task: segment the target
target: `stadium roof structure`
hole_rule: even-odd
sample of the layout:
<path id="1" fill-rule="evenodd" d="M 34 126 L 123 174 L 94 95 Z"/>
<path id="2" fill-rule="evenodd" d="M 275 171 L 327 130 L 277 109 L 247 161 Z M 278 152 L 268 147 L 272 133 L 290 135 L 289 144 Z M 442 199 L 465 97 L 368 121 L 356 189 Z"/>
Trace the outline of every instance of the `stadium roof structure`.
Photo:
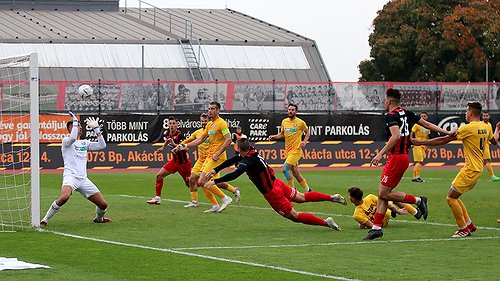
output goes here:
<path id="1" fill-rule="evenodd" d="M 314 40 L 231 9 L 161 9 L 142 2 L 140 8 L 117 8 L 118 1 L 108 0 L 76 1 L 63 0 L 49 1 L 14 1 L 0 0 L 0 20 L 2 24 L 0 31 L 0 57 L 12 56 L 32 52 L 39 52 L 41 80 L 53 81 L 118 80 L 128 81 L 153 80 L 188 81 L 192 80 L 251 81 L 328 82 L 330 78 Z"/>

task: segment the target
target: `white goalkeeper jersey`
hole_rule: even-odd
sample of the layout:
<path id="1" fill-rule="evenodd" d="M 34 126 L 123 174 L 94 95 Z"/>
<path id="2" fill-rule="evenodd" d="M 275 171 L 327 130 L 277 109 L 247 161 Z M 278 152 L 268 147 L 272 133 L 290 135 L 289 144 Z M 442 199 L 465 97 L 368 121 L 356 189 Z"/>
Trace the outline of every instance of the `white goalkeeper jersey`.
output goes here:
<path id="1" fill-rule="evenodd" d="M 69 175 L 80 178 L 87 178 L 87 152 L 92 151 L 104 149 L 106 145 L 105 141 L 102 135 L 99 136 L 97 142 L 92 142 L 88 140 L 77 140 L 76 138 L 78 130 L 78 126 L 74 125 L 69 137 L 65 137 L 62 142 L 62 152 L 64 164 L 64 171 L 63 176 Z"/>

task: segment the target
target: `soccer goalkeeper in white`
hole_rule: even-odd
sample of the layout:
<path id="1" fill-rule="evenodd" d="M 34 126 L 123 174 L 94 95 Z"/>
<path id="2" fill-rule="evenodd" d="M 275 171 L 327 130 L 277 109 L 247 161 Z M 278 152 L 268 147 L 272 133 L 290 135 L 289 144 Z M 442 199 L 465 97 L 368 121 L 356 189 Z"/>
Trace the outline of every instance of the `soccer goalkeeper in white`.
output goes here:
<path id="1" fill-rule="evenodd" d="M 96 223 L 105 223 L 113 221 L 104 217 L 107 207 L 107 203 L 99 189 L 87 178 L 87 151 L 103 150 L 106 146 L 105 141 L 100 131 L 99 125 L 96 120 L 88 120 L 87 125 L 94 130 L 97 136 L 97 142 L 93 142 L 86 140 L 80 140 L 82 129 L 76 116 L 70 111 L 69 114 L 73 121 L 67 122 L 67 128 L 70 133 L 70 137 L 65 137 L 62 142 L 62 152 L 64 164 L 63 182 L 60 197 L 52 203 L 46 214 L 40 223 L 40 227 L 44 228 L 47 224 L 50 218 L 54 216 L 59 210 L 68 200 L 74 191 L 78 191 L 86 198 L 96 205 L 96 215 L 93 221 Z"/>

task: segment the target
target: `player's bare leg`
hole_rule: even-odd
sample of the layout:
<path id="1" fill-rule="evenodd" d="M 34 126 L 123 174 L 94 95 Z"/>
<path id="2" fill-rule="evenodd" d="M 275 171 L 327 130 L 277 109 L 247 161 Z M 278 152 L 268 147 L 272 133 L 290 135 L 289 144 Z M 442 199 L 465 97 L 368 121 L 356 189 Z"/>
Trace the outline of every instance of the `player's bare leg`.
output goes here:
<path id="1" fill-rule="evenodd" d="M 164 178 L 170 174 L 172 174 L 170 172 L 162 167 L 158 172 L 156 175 L 156 183 L 155 188 L 156 196 L 152 199 L 146 202 L 149 204 L 156 205 L 161 204 L 161 193 L 162 191 Z"/>
<path id="2" fill-rule="evenodd" d="M 68 185 L 64 185 L 66 186 L 62 186 L 60 196 L 54 201 L 53 202 L 46 213 L 46 214 L 40 223 L 40 227 L 43 228 L 46 226 L 50 218 L 54 216 L 67 201 L 68 201 L 72 194 L 72 187 Z"/>
<path id="3" fill-rule="evenodd" d="M 89 201 L 93 202 L 96 206 L 96 216 L 93 221 L 96 223 L 105 223 L 112 222 L 112 220 L 103 216 L 105 215 L 108 205 L 103 196 L 102 193 L 98 192 L 88 198 Z"/>

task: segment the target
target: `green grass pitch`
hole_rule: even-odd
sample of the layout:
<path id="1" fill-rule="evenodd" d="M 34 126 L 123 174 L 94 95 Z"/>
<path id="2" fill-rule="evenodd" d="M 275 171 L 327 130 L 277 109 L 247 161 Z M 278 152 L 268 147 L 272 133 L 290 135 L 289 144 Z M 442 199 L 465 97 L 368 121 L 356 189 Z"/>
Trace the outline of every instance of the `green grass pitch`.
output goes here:
<path id="1" fill-rule="evenodd" d="M 92 173 L 88 176 L 102 191 L 109 204 L 108 215 L 115 222 L 108 224 L 93 224 L 94 206 L 76 193 L 52 220 L 43 232 L 26 230 L 13 233 L 0 233 L 0 256 L 17 258 L 23 261 L 48 265 L 52 269 L 41 269 L 0 272 L 0 280 L 280 280 L 319 280 L 323 279 L 352 280 L 498 280 L 500 273 L 500 224 L 496 222 L 500 215 L 500 184 L 489 181 L 486 171 L 476 187 L 462 197 L 478 230 L 472 237 L 461 239 L 449 238 L 456 229 L 455 222 L 445 200 L 450 184 L 459 169 L 424 169 L 422 173 L 425 183 L 412 183 L 410 169 L 396 190 L 429 197 L 429 211 L 428 221 L 416 221 L 411 215 L 401 216 L 391 221 L 382 238 L 375 241 L 362 241 L 368 230 L 357 229 L 357 223 L 351 218 L 354 206 L 350 203 L 346 206 L 324 202 L 295 204 L 295 210 L 312 212 L 321 217 L 332 216 L 344 230 L 338 233 L 327 228 L 293 223 L 275 213 L 245 175 L 232 183 L 242 189 L 242 201 L 219 214 L 204 214 L 203 210 L 210 208 L 201 190 L 198 197 L 202 203 L 199 208 L 187 209 L 182 207 L 189 199 L 189 192 L 177 174 L 166 177 L 162 205 L 151 206 L 145 203 L 154 195 L 155 172 Z M 359 186 L 365 190 L 365 194 L 376 193 L 381 170 L 361 169 L 357 170 L 302 171 L 313 190 L 331 194 L 340 193 L 346 196 L 348 187 Z M 54 174 L 41 174 L 42 216 L 59 193 L 62 176 Z"/>

